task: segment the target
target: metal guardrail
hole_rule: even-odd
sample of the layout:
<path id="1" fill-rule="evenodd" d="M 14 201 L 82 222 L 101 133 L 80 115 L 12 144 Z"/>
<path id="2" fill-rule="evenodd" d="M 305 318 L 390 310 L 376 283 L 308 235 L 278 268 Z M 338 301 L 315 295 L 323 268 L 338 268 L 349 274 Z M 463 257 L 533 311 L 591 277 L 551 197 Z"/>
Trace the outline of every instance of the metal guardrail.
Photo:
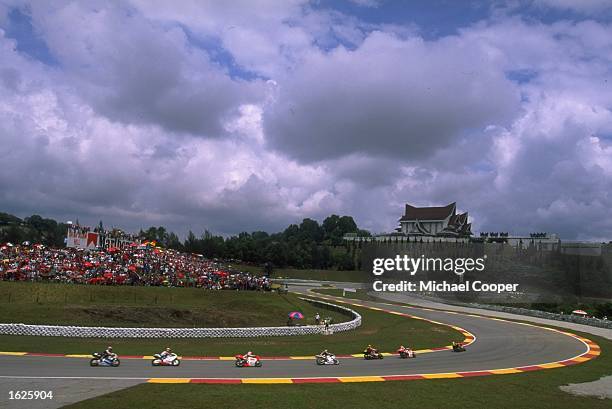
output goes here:
<path id="1" fill-rule="evenodd" d="M 343 313 L 352 317 L 351 321 L 330 325 L 327 331 L 323 325 L 314 325 L 278 327 L 226 328 L 126 328 L 38 325 L 11 323 L 0 324 L 0 335 L 50 336 L 55 337 L 113 338 L 217 338 L 234 337 L 238 338 L 257 337 L 284 336 L 312 335 L 330 332 L 340 332 L 352 330 L 361 325 L 362 316 L 352 309 L 321 301 L 302 298 L 302 300 Z"/>
<path id="2" fill-rule="evenodd" d="M 423 294 L 411 293 L 420 298 L 432 301 L 470 308 L 477 308 L 506 313 L 529 316 L 539 318 L 568 322 L 602 328 L 612 329 L 612 320 L 606 320 L 595 318 L 588 318 L 567 314 L 562 314 L 530 309 L 490 304 L 470 303 L 429 296 Z"/>

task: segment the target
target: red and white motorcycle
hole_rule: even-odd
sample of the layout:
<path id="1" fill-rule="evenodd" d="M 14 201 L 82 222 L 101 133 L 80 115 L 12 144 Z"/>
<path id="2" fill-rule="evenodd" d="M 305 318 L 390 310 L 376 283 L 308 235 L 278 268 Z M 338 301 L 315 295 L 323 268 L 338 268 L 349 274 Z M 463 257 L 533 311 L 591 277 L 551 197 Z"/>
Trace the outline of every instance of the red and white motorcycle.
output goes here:
<path id="1" fill-rule="evenodd" d="M 154 358 L 151 362 L 153 366 L 178 366 L 180 365 L 180 361 L 177 355 L 173 353 L 170 353 L 162 357 L 161 354 L 156 354 L 155 353 Z"/>
<path id="2" fill-rule="evenodd" d="M 415 353 L 412 349 L 408 348 L 399 348 L 397 351 L 398 355 L 399 353 L 400 358 L 405 359 L 412 358 L 416 358 L 416 354 Z"/>
<path id="3" fill-rule="evenodd" d="M 258 355 L 249 357 L 240 354 L 235 356 L 236 360 L 235 363 L 236 367 L 261 367 L 262 363 L 259 356 Z"/>

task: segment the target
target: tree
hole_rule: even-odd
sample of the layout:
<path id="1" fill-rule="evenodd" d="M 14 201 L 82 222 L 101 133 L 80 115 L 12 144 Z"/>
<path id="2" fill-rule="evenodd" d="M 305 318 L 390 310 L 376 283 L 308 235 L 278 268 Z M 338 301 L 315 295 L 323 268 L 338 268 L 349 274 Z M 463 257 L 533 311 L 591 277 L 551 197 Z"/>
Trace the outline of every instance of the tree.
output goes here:
<path id="1" fill-rule="evenodd" d="M 206 257 L 236 259 L 260 264 L 269 263 L 277 267 L 314 268 L 326 269 L 333 267 L 340 269 L 353 269 L 357 251 L 362 245 L 360 240 L 353 242 L 344 242 L 343 238 L 346 233 L 356 233 L 360 237 L 370 237 L 370 233 L 364 230 L 359 230 L 352 217 L 333 214 L 323 220 L 321 225 L 315 220 L 306 217 L 299 225 L 291 224 L 283 232 L 271 234 L 263 231 L 243 232 L 228 238 L 217 236 L 206 229 L 199 238 L 190 230 L 183 243 L 174 232 L 170 232 L 163 226 L 153 226 L 139 232 L 143 240 L 155 241 L 164 247 L 192 253 L 202 254 Z M 68 225 L 44 218 L 39 215 L 33 215 L 22 220 L 9 214 L 0 213 L 0 242 L 11 242 L 20 243 L 24 241 L 41 242 L 46 245 L 60 247 L 64 245 Z M 330 246 L 338 246 L 343 244 L 347 247 L 345 253 L 332 252 Z M 100 220 L 97 230 L 103 230 L 103 225 Z"/>
<path id="2" fill-rule="evenodd" d="M 184 249 L 186 252 L 193 253 L 200 253 L 200 250 L 198 246 L 198 241 L 194 233 L 190 230 L 186 239 L 184 243 Z"/>
<path id="3" fill-rule="evenodd" d="M 324 234 L 323 229 L 319 226 L 318 222 L 314 220 L 309 218 L 305 218 L 302 222 L 299 227 L 299 236 L 302 240 L 311 241 L 317 243 L 322 242 Z"/>
<path id="4" fill-rule="evenodd" d="M 183 246 L 178 236 L 173 232 L 170 232 L 168 236 L 166 246 L 168 248 L 181 251 L 183 250 Z"/>
<path id="5" fill-rule="evenodd" d="M 9 227 L 3 230 L 3 236 L 1 241 L 6 242 L 20 243 L 25 240 L 25 235 L 23 234 L 23 230 L 19 228 L 19 226 L 14 225 L 10 225 Z"/>

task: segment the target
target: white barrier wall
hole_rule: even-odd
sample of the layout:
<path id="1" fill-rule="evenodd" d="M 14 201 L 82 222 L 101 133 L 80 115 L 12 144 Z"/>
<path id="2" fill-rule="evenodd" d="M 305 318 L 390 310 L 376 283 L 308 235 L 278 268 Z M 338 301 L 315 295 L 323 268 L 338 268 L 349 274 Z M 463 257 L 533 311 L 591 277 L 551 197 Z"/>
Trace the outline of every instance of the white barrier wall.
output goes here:
<path id="1" fill-rule="evenodd" d="M 0 335 L 17 335 L 40 336 L 103 338 L 203 338 L 288 336 L 322 334 L 325 330 L 323 325 L 314 325 L 286 327 L 223 328 L 124 328 L 102 327 L 59 326 L 47 325 L 10 324 L 0 324 Z M 330 325 L 328 329 L 332 332 L 340 332 L 352 330 L 361 325 L 361 316 L 355 310 L 321 301 L 301 298 L 305 301 L 342 312 L 352 317 L 351 321 Z"/>

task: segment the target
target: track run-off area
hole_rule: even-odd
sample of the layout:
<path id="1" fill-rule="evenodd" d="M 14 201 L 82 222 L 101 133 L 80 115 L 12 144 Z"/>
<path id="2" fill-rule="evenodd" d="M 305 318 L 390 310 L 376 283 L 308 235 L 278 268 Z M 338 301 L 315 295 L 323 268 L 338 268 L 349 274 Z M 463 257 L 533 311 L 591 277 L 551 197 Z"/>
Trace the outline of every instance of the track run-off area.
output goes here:
<path id="1" fill-rule="evenodd" d="M 388 352 L 383 360 L 364 360 L 361 354 L 338 356 L 342 364 L 317 366 L 313 356 L 262 357 L 262 368 L 236 368 L 232 357 L 184 357 L 179 367 L 151 367 L 149 356 L 121 357 L 120 367 L 89 367 L 89 356 L 38 354 L 23 352 L 0 352 L 0 379 L 74 379 L 125 380 L 155 383 L 257 384 L 365 382 L 452 378 L 510 374 L 558 368 L 581 363 L 596 358 L 600 353 L 600 347 L 590 340 L 569 332 L 538 325 L 473 314 L 378 302 L 356 300 L 303 292 L 301 294 L 337 303 L 403 316 L 407 319 L 419 319 L 454 328 L 464 335 L 468 351 L 460 353 L 452 352 L 451 347 L 417 350 L 417 359 L 401 359 L 394 353 Z M 409 347 L 410 339 L 403 344 Z M 374 333 L 372 343 L 376 343 Z"/>

